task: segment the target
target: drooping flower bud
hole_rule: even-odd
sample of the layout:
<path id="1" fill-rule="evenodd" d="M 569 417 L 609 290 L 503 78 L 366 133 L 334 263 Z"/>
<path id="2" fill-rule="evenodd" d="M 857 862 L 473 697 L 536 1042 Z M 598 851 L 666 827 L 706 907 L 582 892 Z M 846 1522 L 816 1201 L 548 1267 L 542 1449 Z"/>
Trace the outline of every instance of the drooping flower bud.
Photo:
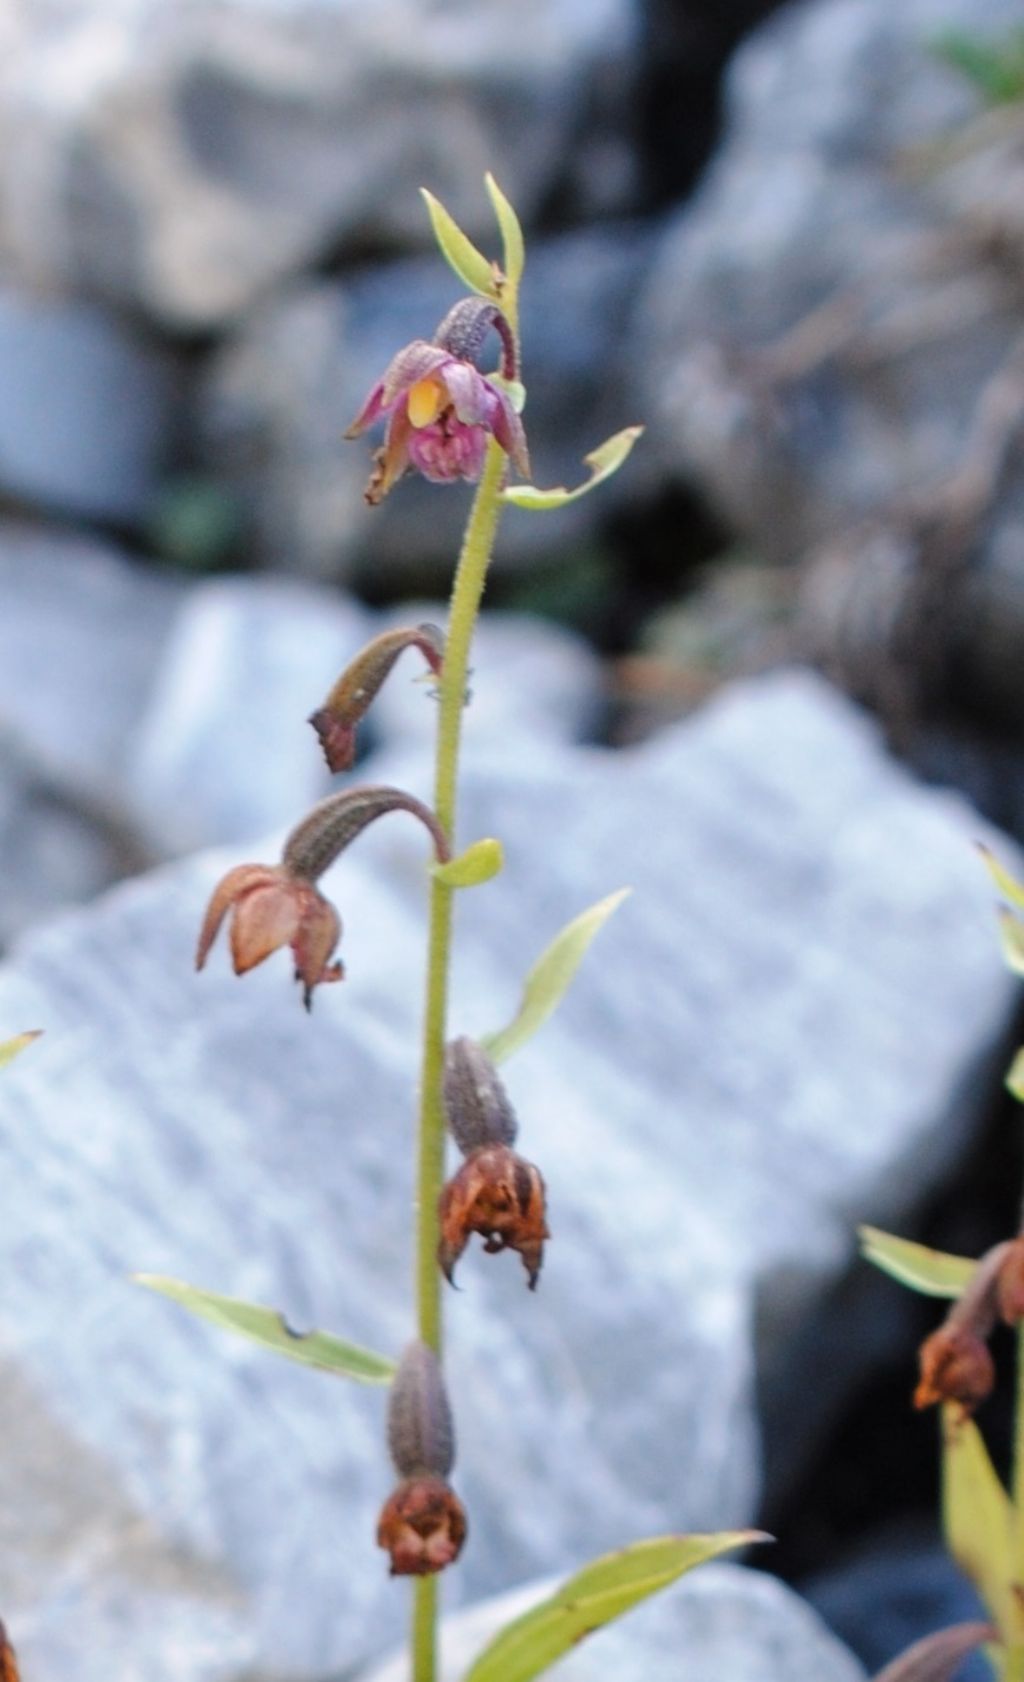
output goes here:
<path id="1" fill-rule="evenodd" d="M 391 1387 L 388 1420 L 388 1443 L 393 1463 L 402 1480 L 386 1502 L 378 1521 L 377 1541 L 391 1558 L 391 1575 L 427 1575 L 441 1570 L 458 1558 L 468 1530 L 463 1507 L 447 1482 L 454 1458 L 454 1433 L 449 1404 L 440 1367 L 432 1351 L 417 1339 L 406 1348 Z"/>
<path id="2" fill-rule="evenodd" d="M 0 1682 L 20 1682 L 19 1671 L 14 1651 L 8 1639 L 4 1625 L 0 1620 Z"/>
<path id="3" fill-rule="evenodd" d="M 196 954 L 196 968 L 201 970 L 226 915 L 231 912 L 230 941 L 234 973 L 242 975 L 283 945 L 292 947 L 297 980 L 303 983 L 305 1008 L 310 1009 L 313 990 L 317 985 L 342 979 L 343 966 L 331 960 L 341 934 L 341 921 L 333 905 L 314 887 L 318 878 L 369 823 L 394 810 L 406 810 L 418 818 L 430 832 L 439 863 L 451 858 L 447 838 L 433 813 L 413 796 L 389 787 L 366 787 L 331 796 L 312 810 L 287 838 L 280 866 L 251 864 L 235 867 L 216 886 L 203 921 Z"/>
<path id="4" fill-rule="evenodd" d="M 437 1258 L 446 1278 L 453 1283 L 454 1268 L 473 1233 L 483 1236 L 485 1253 L 494 1254 L 508 1248 L 520 1253 L 531 1290 L 536 1287 L 542 1263 L 544 1242 L 550 1235 L 546 1220 L 546 1197 L 544 1181 L 538 1169 L 503 1145 L 488 1145 L 471 1152 L 456 1175 L 444 1186 L 439 1203 L 440 1238 Z"/>
<path id="5" fill-rule="evenodd" d="M 418 647 L 434 675 L 441 675 L 445 639 L 439 627 L 427 623 L 383 633 L 369 643 L 344 671 L 322 705 L 309 718 L 317 733 L 329 768 L 334 773 L 350 768 L 355 754 L 356 726 L 366 713 L 402 652 L 409 647 Z"/>
<path id="6" fill-rule="evenodd" d="M 513 1145 L 519 1128 L 512 1106 L 492 1060 L 477 1042 L 463 1035 L 446 1046 L 443 1093 L 448 1127 L 460 1150 L 466 1155 L 487 1144 Z"/>

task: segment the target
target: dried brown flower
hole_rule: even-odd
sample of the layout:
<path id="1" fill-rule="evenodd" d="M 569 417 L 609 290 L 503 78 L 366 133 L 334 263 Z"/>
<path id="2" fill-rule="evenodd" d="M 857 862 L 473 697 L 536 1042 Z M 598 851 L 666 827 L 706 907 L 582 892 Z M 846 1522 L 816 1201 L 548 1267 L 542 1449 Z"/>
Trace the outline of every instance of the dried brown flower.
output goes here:
<path id="1" fill-rule="evenodd" d="M 443 1478 L 422 1473 L 404 1480 L 390 1496 L 380 1516 L 377 1533 L 378 1544 L 390 1555 L 392 1575 L 427 1575 L 444 1569 L 458 1557 L 467 1535 L 467 1522 L 463 1506 Z"/>
<path id="2" fill-rule="evenodd" d="M 0 1620 L 0 1682 L 20 1682 L 20 1675 L 14 1651 L 8 1639 L 4 1625 Z"/>
<path id="3" fill-rule="evenodd" d="M 995 1381 L 994 1363 L 986 1342 L 974 1327 L 948 1321 L 924 1341 L 919 1351 L 920 1379 L 914 1395 L 914 1406 L 921 1409 L 943 1401 L 958 1402 L 965 1417 L 971 1414 L 992 1391 Z"/>
<path id="4" fill-rule="evenodd" d="M 473 1232 L 485 1238 L 484 1250 L 491 1255 L 509 1247 L 521 1255 L 531 1290 L 535 1288 L 542 1263 L 544 1241 L 550 1236 L 546 1221 L 546 1199 L 544 1182 L 539 1170 L 504 1145 L 486 1145 L 470 1153 L 460 1169 L 442 1190 L 439 1207 L 441 1234 L 437 1258 L 446 1277 L 451 1283 L 455 1266 Z"/>
<path id="5" fill-rule="evenodd" d="M 342 930 L 339 915 L 314 885 L 319 877 L 368 824 L 389 812 L 402 809 L 417 817 L 431 835 L 437 860 L 444 862 L 451 856 L 447 840 L 434 814 L 416 798 L 395 788 L 373 786 L 344 791 L 321 802 L 289 834 L 280 865 L 244 864 L 230 871 L 215 888 L 203 921 L 196 954 L 196 969 L 202 969 L 225 916 L 231 911 L 230 942 L 235 974 L 244 974 L 282 946 L 292 947 L 297 980 L 303 982 L 305 1006 L 309 1009 L 315 986 L 342 979 L 343 965 L 331 960 Z"/>

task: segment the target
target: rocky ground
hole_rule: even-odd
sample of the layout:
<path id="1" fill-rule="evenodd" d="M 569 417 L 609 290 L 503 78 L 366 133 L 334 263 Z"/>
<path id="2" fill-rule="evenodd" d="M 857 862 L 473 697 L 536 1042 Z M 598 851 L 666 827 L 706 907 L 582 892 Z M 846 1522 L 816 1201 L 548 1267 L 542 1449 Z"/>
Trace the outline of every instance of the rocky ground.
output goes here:
<path id="1" fill-rule="evenodd" d="M 538 483 L 571 482 L 588 447 L 629 420 L 647 421 L 645 444 L 607 491 L 549 518 L 511 511 L 477 648 L 467 732 L 466 831 L 503 837 L 507 870 L 463 904 L 454 1007 L 471 1033 L 511 1010 L 523 971 L 566 917 L 623 882 L 634 888 L 558 1017 L 508 1071 L 525 1136 L 550 1182 L 555 1238 L 536 1302 L 511 1268 L 468 1259 L 450 1355 L 473 1543 L 452 1583 L 454 1673 L 510 1585 L 560 1573 L 638 1533 L 766 1522 L 780 1537 L 774 1568 L 818 1609 L 746 1564 L 714 1567 L 568 1661 L 564 1675 L 729 1676 L 733 1682 L 847 1682 L 973 1603 L 935 1547 L 932 1434 L 905 1409 L 923 1310 L 854 1266 L 854 1226 L 867 1218 L 970 1251 L 1004 1234 L 1018 1168 L 998 1090 L 1016 1013 L 973 844 L 991 819 L 1024 835 L 1019 719 L 1024 645 L 1024 309 L 1019 282 L 1024 102 L 962 69 L 964 40 L 999 45 L 1020 22 L 1015 0 L 824 0 L 702 8 L 682 0 L 449 7 L 388 0 L 360 13 L 340 0 L 100 0 L 4 17 L 0 104 L 0 1018 L 47 1033 L 3 1078 L 0 1251 L 0 1602 L 31 1681 L 298 1682 L 369 1674 L 399 1638 L 404 1604 L 369 1545 L 385 1469 L 380 1399 L 234 1345 L 125 1283 L 134 1268 L 181 1274 L 396 1351 L 408 1334 L 406 1158 L 423 916 L 422 845 L 393 818 L 334 871 L 350 979 L 302 1015 L 281 962 L 237 984 L 221 960 L 196 979 L 190 959 L 205 895 L 229 864 L 273 855 L 282 833 L 329 785 L 304 719 L 360 644 L 384 625 L 439 615 L 465 498 L 412 482 L 373 512 L 361 500 L 367 452 L 339 435 L 397 344 L 431 330 L 458 290 L 429 251 L 416 189 L 424 181 L 486 242 L 482 170 L 494 166 L 532 235 L 524 311 L 531 446 Z M 360 774 L 425 791 L 433 704 L 401 667 L 365 730 Z"/>

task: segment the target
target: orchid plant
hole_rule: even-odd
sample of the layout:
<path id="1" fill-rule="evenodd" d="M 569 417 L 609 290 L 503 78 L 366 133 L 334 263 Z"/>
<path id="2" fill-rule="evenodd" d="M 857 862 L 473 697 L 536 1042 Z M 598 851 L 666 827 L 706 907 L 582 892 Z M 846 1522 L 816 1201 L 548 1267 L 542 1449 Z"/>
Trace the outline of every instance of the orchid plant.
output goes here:
<path id="1" fill-rule="evenodd" d="M 317 885 L 324 872 L 372 821 L 399 810 L 420 822 L 430 842 L 426 984 L 416 1147 L 414 1335 L 396 1360 L 323 1332 L 295 1335 L 276 1311 L 154 1275 L 139 1275 L 141 1282 L 202 1315 L 287 1357 L 358 1382 L 387 1385 L 387 1439 L 398 1482 L 383 1504 L 376 1535 L 394 1574 L 414 1579 L 409 1659 L 412 1682 L 435 1682 L 439 1575 L 459 1558 L 471 1525 L 452 1483 L 454 1429 L 442 1364 L 442 1291 L 474 1234 L 490 1255 L 509 1248 L 520 1255 L 530 1289 L 536 1288 L 549 1236 L 547 1190 L 541 1170 L 515 1150 L 519 1124 L 497 1067 L 541 1025 L 558 1003 L 595 935 L 624 897 L 620 890 L 580 914 L 557 935 L 528 976 L 514 1020 L 480 1042 L 449 1032 L 448 1005 L 453 898 L 492 880 L 503 867 L 501 843 L 487 836 L 460 848 L 456 842 L 460 752 L 471 644 L 501 514 L 510 505 L 541 511 L 558 508 L 593 489 L 624 463 L 642 429 L 626 428 L 585 458 L 590 477 L 575 489 L 540 490 L 531 483 L 517 312 L 525 254 L 519 219 L 491 176 L 485 181 L 503 245 L 501 263 L 487 260 L 433 195 L 423 194 L 439 249 L 469 293 L 455 303 L 430 339 L 417 339 L 395 353 L 348 430 L 351 439 L 385 425 L 364 496 L 375 507 L 411 472 L 445 487 L 465 481 L 476 486 L 454 575 L 446 631 L 422 623 L 382 634 L 356 655 L 311 718 L 331 772 L 344 774 L 354 763 L 357 727 L 403 652 L 415 649 L 431 675 L 438 701 L 433 800 L 429 807 L 402 790 L 380 786 L 345 788 L 321 802 L 288 836 L 278 864 L 239 864 L 216 888 L 201 926 L 196 965 L 202 969 L 226 920 L 233 968 L 241 975 L 279 948 L 289 947 L 307 1010 L 321 986 L 342 980 L 340 917 Z M 703 1561 L 757 1539 L 753 1531 L 670 1536 L 635 1543 L 582 1569 L 556 1593 L 501 1632 L 472 1664 L 466 1682 L 528 1682 L 587 1634 Z M 449 1133 L 464 1160 L 446 1180 L 445 1151 Z M 480 367 L 491 342 L 497 346 L 497 368 Z"/>
<path id="2" fill-rule="evenodd" d="M 919 1380 L 912 1400 L 918 1409 L 940 1407 L 944 1531 L 949 1551 L 974 1584 L 992 1620 L 977 1636 L 999 1682 L 1024 1682 L 1024 1229 L 991 1247 L 980 1259 L 950 1254 L 864 1226 L 861 1237 L 866 1258 L 907 1287 L 950 1304 L 942 1324 L 926 1338 L 919 1351 Z M 1017 1389 L 1010 1488 L 1005 1487 L 994 1467 L 984 1436 L 972 1417 L 995 1388 L 996 1372 L 988 1342 L 999 1321 L 1017 1330 Z M 1024 887 L 984 846 L 981 851 L 1002 901 L 999 920 L 1004 957 L 1012 971 L 1024 977 Z M 1015 1099 L 1024 1103 L 1024 1047 L 1014 1059 L 1005 1082 Z"/>

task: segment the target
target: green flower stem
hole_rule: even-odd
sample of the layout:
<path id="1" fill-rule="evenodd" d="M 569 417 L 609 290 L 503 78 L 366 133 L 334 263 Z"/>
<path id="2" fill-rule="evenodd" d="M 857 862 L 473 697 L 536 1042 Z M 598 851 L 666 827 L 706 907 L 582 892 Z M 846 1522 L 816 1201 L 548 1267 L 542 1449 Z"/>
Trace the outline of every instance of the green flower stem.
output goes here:
<path id="1" fill-rule="evenodd" d="M 440 1356 L 442 1336 L 441 1277 L 437 1256 L 439 1235 L 438 1202 L 444 1179 L 445 1131 L 442 1091 L 452 919 L 453 890 L 435 878 L 431 883 L 426 1004 L 421 1079 L 417 1177 L 415 1284 L 419 1337 Z M 457 801 L 459 752 L 470 648 L 502 506 L 500 495 L 506 468 L 506 455 L 492 439 L 471 510 L 453 585 L 443 666 L 440 681 L 434 800 L 435 815 L 454 848 Z M 412 1682 L 436 1682 L 436 1578 L 424 1576 L 415 1583 L 412 1640 Z"/>

